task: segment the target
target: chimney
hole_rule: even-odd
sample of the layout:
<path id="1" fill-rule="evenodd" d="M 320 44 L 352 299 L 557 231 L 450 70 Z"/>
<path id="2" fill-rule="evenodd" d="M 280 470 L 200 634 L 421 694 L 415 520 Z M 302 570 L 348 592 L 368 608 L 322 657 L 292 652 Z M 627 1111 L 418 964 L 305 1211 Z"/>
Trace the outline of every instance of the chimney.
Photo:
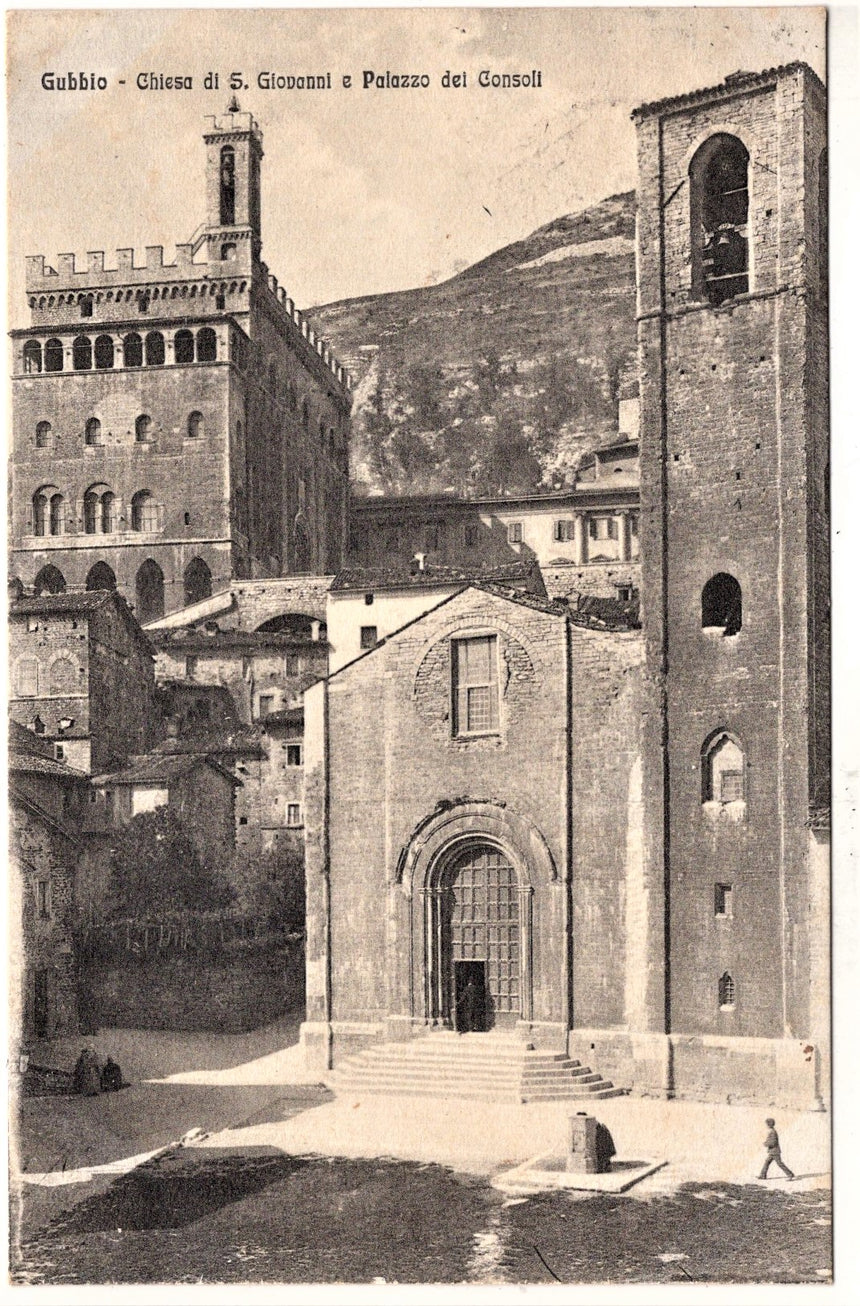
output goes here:
<path id="1" fill-rule="evenodd" d="M 413 560 L 416 565 L 415 570 L 422 573 L 425 569 L 426 554 L 420 552 L 415 554 Z"/>
<path id="2" fill-rule="evenodd" d="M 311 620 L 311 638 L 313 642 L 318 642 L 320 638 L 320 620 Z"/>

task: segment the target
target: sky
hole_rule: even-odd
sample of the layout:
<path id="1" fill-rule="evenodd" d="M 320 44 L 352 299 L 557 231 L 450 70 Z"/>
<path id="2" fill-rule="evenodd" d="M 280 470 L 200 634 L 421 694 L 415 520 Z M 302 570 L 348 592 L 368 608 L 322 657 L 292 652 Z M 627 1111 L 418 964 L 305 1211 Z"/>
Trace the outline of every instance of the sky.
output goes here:
<path id="1" fill-rule="evenodd" d="M 187 241 L 204 217 L 204 117 L 226 109 L 230 71 L 242 73 L 241 108 L 251 110 L 263 130 L 263 257 L 300 307 L 438 282 L 542 224 L 636 184 L 635 132 L 629 113 L 637 104 L 716 83 L 738 68 L 755 71 L 800 58 L 825 75 L 823 9 L 454 9 L 21 11 L 8 16 L 8 85 L 9 289 L 13 324 L 23 320 L 23 259 L 42 252 L 53 266 L 58 253 L 104 249 L 110 267 L 117 248 L 162 244 L 170 261 L 176 241 Z M 260 90 L 256 76 L 265 71 L 288 75 L 331 73 L 331 91 Z M 541 71 L 541 89 L 481 90 L 476 81 L 482 68 L 500 73 Z M 362 89 L 363 71 L 427 74 L 430 89 Z M 48 91 L 40 86 L 43 72 L 105 76 L 106 91 Z M 193 78 L 191 90 L 138 90 L 137 75 L 146 72 Z M 442 88 L 445 70 L 468 75 L 466 88 Z M 220 73 L 219 90 L 203 88 L 209 71 Z"/>

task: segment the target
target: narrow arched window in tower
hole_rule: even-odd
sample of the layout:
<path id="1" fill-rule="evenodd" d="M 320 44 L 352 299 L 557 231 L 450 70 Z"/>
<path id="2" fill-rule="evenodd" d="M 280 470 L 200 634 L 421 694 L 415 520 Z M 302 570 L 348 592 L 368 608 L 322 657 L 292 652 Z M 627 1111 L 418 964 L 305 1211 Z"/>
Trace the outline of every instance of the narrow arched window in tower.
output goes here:
<path id="1" fill-rule="evenodd" d="M 187 425 L 187 437 L 193 439 L 200 438 L 204 433 L 204 421 L 202 413 L 198 411 L 194 411 L 189 414 Z"/>
<path id="2" fill-rule="evenodd" d="M 177 364 L 194 363 L 194 339 L 193 334 L 190 330 L 184 329 L 177 332 L 174 337 L 174 359 Z"/>
<path id="3" fill-rule="evenodd" d="M 49 505 L 49 497 L 45 490 L 41 488 L 33 497 L 32 503 L 33 515 L 33 534 L 37 536 L 44 536 L 47 532 Z"/>
<path id="4" fill-rule="evenodd" d="M 162 570 L 154 560 L 148 558 L 138 570 L 135 583 L 136 607 L 136 618 L 141 624 L 160 619 L 164 614 L 164 578 Z"/>
<path id="5" fill-rule="evenodd" d="M 23 358 L 24 372 L 30 374 L 42 372 L 42 348 L 39 341 L 31 340 L 26 342 L 23 353 Z"/>
<path id="6" fill-rule="evenodd" d="M 59 339 L 53 338 L 46 342 L 44 352 L 44 364 L 46 372 L 62 372 L 64 363 L 64 354 L 62 342 Z"/>
<path id="7" fill-rule="evenodd" d="M 54 536 L 62 534 L 65 529 L 65 513 L 64 498 L 62 494 L 58 492 L 51 495 L 49 503 L 49 531 L 50 535 Z"/>
<path id="8" fill-rule="evenodd" d="M 744 802 L 746 794 L 745 781 L 745 754 L 739 739 L 725 730 L 719 730 L 706 740 L 702 750 L 702 803 L 716 803 L 722 805 Z"/>
<path id="9" fill-rule="evenodd" d="M 212 587 L 210 570 L 205 561 L 198 557 L 190 562 L 184 573 L 184 587 L 185 607 L 202 600 L 211 597 Z"/>
<path id="10" fill-rule="evenodd" d="M 95 367 L 102 370 L 113 368 L 114 364 L 114 346 L 111 337 L 104 335 L 100 335 L 95 342 Z"/>
<path id="11" fill-rule="evenodd" d="M 231 225 L 235 223 L 235 157 L 233 148 L 229 146 L 224 146 L 221 151 L 220 158 L 220 221 L 222 225 Z"/>
<path id="12" fill-rule="evenodd" d="M 44 448 L 49 447 L 52 429 L 51 423 L 47 421 L 41 421 L 36 425 L 35 442 L 37 448 Z"/>
<path id="13" fill-rule="evenodd" d="M 73 366 L 74 370 L 88 370 L 92 368 L 92 344 L 90 338 L 86 336 L 78 336 L 73 343 Z"/>
<path id="14" fill-rule="evenodd" d="M 725 972 L 720 978 L 718 984 L 718 1002 L 721 1009 L 729 1009 L 735 1007 L 736 993 L 736 988 L 734 980 L 729 972 Z"/>
<path id="15" fill-rule="evenodd" d="M 147 442 L 151 439 L 152 425 L 152 418 L 147 414 L 141 414 L 136 418 L 135 425 L 135 440 L 138 444 Z"/>
<path id="16" fill-rule="evenodd" d="M 101 527 L 102 533 L 112 533 L 117 527 L 114 511 L 115 497 L 112 492 L 107 491 L 102 495 L 101 504 Z"/>
<path id="17" fill-rule="evenodd" d="M 66 589 L 65 578 L 58 568 L 49 563 L 37 573 L 34 582 L 34 596 L 39 597 L 43 594 L 51 594 L 64 593 Z"/>
<path id="18" fill-rule="evenodd" d="M 141 336 L 135 331 L 126 336 L 123 342 L 123 360 L 125 368 L 132 368 L 141 367 L 143 363 L 143 344 Z"/>
<path id="19" fill-rule="evenodd" d="M 87 591 L 106 590 L 112 591 L 116 589 L 116 577 L 110 566 L 102 561 L 98 561 L 90 570 L 86 578 L 86 583 L 85 587 Z"/>
<path id="20" fill-rule="evenodd" d="M 699 148 L 690 164 L 690 228 L 693 296 L 717 305 L 749 290 L 749 239 L 748 226 L 749 192 L 748 187 L 749 153 L 739 138 L 720 132 L 709 139 Z"/>
<path id="21" fill-rule="evenodd" d="M 99 445 L 102 443 L 101 428 L 101 422 L 97 417 L 92 417 L 86 422 L 84 436 L 85 444 L 91 446 Z"/>
<path id="22" fill-rule="evenodd" d="M 132 498 L 131 507 L 131 520 L 132 530 L 137 531 L 150 532 L 158 529 L 158 507 L 150 492 L 146 490 L 138 491 Z"/>
<path id="23" fill-rule="evenodd" d="M 165 344 L 163 335 L 159 332 L 151 332 L 146 335 L 145 346 L 146 364 L 151 366 L 164 364 L 165 360 Z"/>
<path id="24" fill-rule="evenodd" d="M 217 339 L 215 331 L 211 328 L 207 327 L 198 330 L 196 344 L 198 361 L 215 361 L 217 357 Z"/>
<path id="25" fill-rule="evenodd" d="M 721 629 L 724 636 L 732 636 L 738 634 L 742 627 L 742 593 L 740 583 L 728 573 L 717 573 L 707 582 L 702 591 L 701 604 L 703 629 Z"/>
<path id="26" fill-rule="evenodd" d="M 69 656 L 59 656 L 50 667 L 49 676 L 49 692 L 53 694 L 66 694 L 73 693 L 76 687 L 75 664 Z"/>

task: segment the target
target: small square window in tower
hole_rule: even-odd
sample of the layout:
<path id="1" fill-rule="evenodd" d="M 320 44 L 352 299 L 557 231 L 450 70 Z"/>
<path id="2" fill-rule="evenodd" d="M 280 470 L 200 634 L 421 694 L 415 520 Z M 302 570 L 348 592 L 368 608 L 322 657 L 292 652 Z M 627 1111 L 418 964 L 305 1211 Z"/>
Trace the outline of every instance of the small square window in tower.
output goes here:
<path id="1" fill-rule="evenodd" d="M 378 641 L 378 627 L 369 625 L 367 626 L 362 626 L 360 632 L 360 646 L 362 650 L 368 650 L 374 648 Z"/>
<path id="2" fill-rule="evenodd" d="M 731 918 L 733 914 L 733 890 L 730 884 L 719 883 L 714 886 L 714 915 L 718 918 Z"/>
<path id="3" fill-rule="evenodd" d="M 301 767 L 302 763 L 302 744 L 288 744 L 286 750 L 286 764 L 290 767 Z"/>
<path id="4" fill-rule="evenodd" d="M 498 674 L 498 653 L 496 636 L 452 640 L 452 714 L 453 734 L 458 737 L 497 732 L 499 727 Z"/>

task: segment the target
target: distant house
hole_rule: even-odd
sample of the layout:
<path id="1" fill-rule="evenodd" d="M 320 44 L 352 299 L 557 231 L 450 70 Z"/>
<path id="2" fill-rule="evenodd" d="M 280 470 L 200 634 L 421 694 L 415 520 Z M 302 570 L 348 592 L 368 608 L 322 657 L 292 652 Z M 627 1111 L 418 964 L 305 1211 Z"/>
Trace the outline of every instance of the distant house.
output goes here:
<path id="1" fill-rule="evenodd" d="M 105 590 L 19 598 L 11 603 L 9 615 L 9 652 L 11 676 L 10 714 L 15 721 L 51 744 L 53 757 L 86 772 L 103 771 L 122 763 L 129 755 L 144 752 L 154 740 L 156 728 L 153 652 L 147 639 L 121 595 Z"/>
<path id="2" fill-rule="evenodd" d="M 74 935 L 76 920 L 74 884 L 76 865 L 81 852 L 79 821 L 87 802 L 88 776 L 52 758 L 50 744 L 12 722 L 10 728 L 9 787 L 9 821 L 12 911 L 11 970 L 17 981 L 12 984 L 13 1028 L 17 1025 L 25 1042 L 74 1033 L 78 1031 L 78 1003 Z"/>
<path id="3" fill-rule="evenodd" d="M 91 829 L 124 826 L 136 816 L 166 806 L 181 820 L 201 856 L 232 848 L 234 843 L 233 803 L 235 790 L 242 782 L 217 760 L 192 754 L 167 755 L 153 754 L 133 758 L 125 769 L 92 777 L 92 807 L 86 824 Z"/>

